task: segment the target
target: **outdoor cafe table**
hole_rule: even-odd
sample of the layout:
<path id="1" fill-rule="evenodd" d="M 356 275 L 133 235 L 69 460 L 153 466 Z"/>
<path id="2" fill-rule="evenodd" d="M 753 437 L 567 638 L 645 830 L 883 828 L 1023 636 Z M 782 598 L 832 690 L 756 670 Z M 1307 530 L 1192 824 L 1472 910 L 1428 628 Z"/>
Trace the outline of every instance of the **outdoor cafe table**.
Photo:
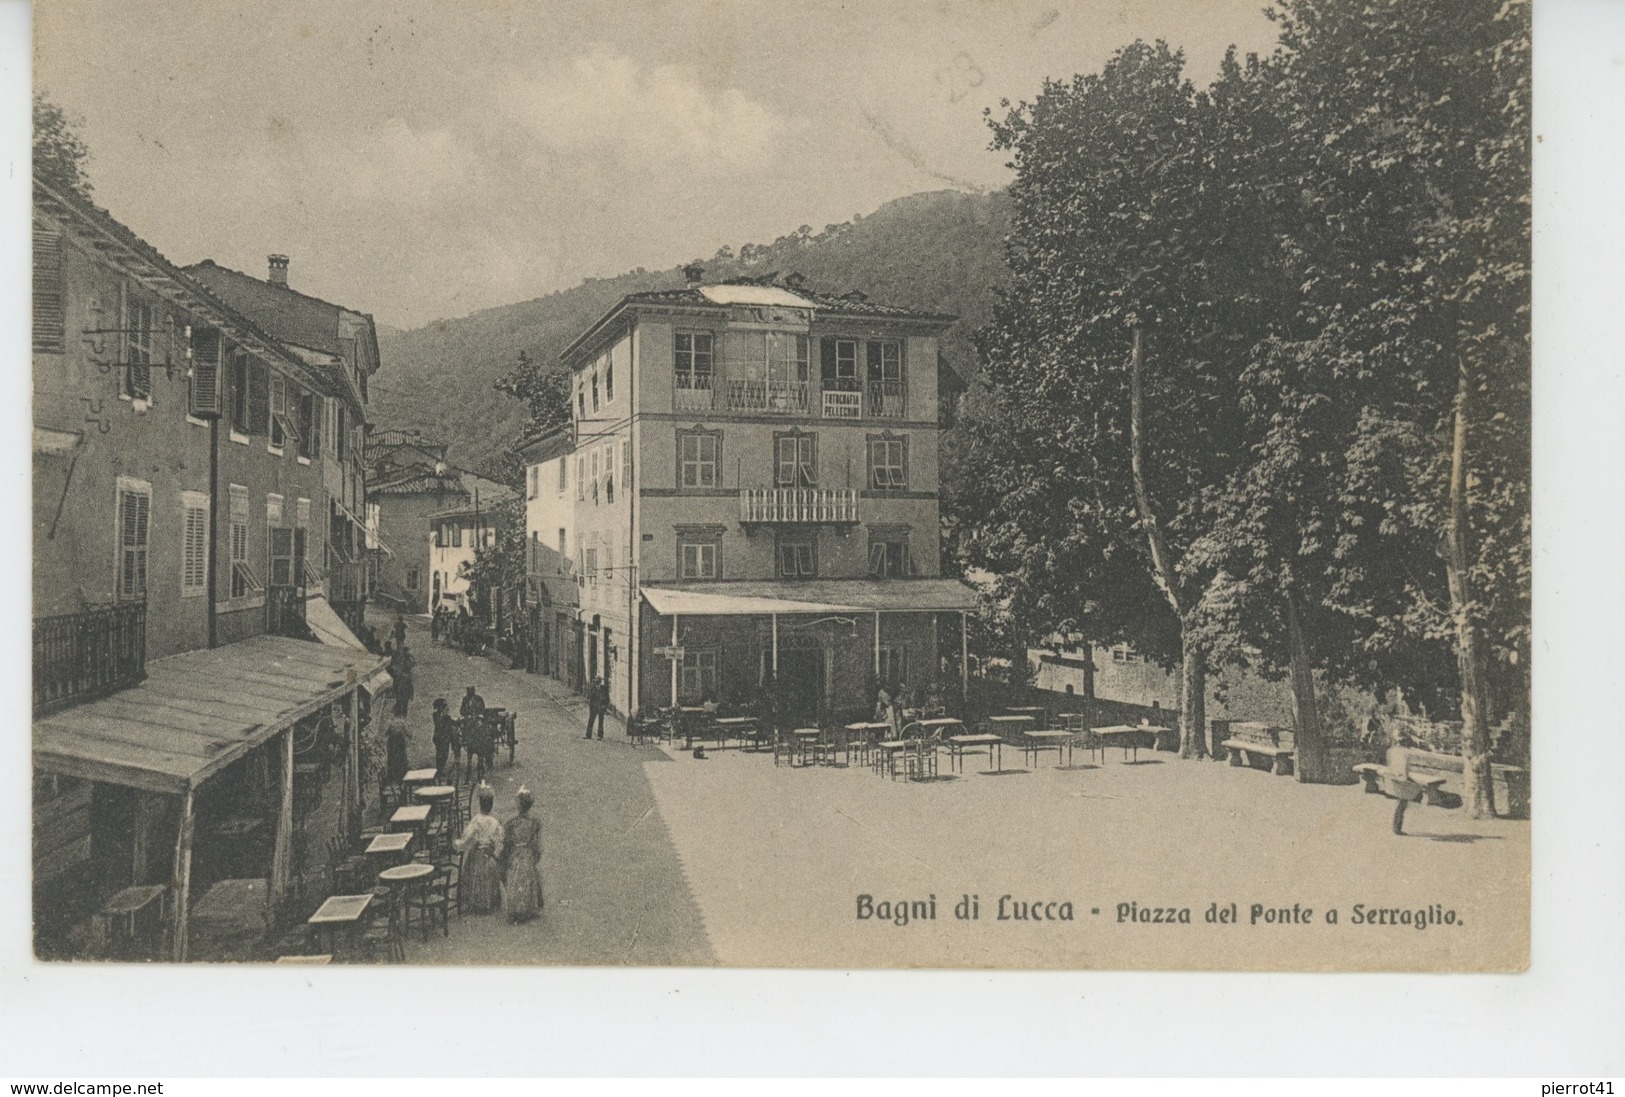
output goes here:
<path id="1" fill-rule="evenodd" d="M 404 857 L 414 838 L 414 834 L 409 831 L 376 835 L 363 852 L 368 856 L 391 857 Z"/>
<path id="2" fill-rule="evenodd" d="M 389 819 L 392 830 L 409 830 L 418 835 L 426 844 L 427 836 L 427 821 L 433 806 L 427 804 L 418 804 L 400 806 Z"/>
<path id="3" fill-rule="evenodd" d="M 1076 742 L 1073 732 L 1061 729 L 1030 731 L 1026 734 L 1025 751 L 1036 761 L 1036 755 L 1040 750 L 1055 749 L 1057 753 L 1057 767 L 1061 764 L 1062 750 L 1066 751 L 1069 765 L 1071 758 L 1071 752 Z"/>
<path id="4" fill-rule="evenodd" d="M 1006 707 L 1005 712 L 1010 715 L 1031 717 L 1037 726 L 1042 727 L 1047 714 L 1047 709 L 1042 706 L 1023 706 L 1019 707 Z"/>
<path id="5" fill-rule="evenodd" d="M 329 954 L 333 953 L 337 932 L 342 928 L 353 930 L 373 899 L 371 892 L 363 894 L 330 896 L 307 921 L 307 925 L 318 933 L 326 932 Z"/>
<path id="6" fill-rule="evenodd" d="M 383 870 L 378 875 L 379 882 L 395 890 L 395 899 L 398 909 L 404 909 L 408 895 L 414 890 L 421 887 L 428 878 L 437 871 L 437 866 L 421 862 L 410 862 Z M 425 913 L 422 927 L 426 940 L 429 932 Z"/>
<path id="7" fill-rule="evenodd" d="M 989 759 L 994 765 L 988 772 L 1002 772 L 1002 737 L 988 732 L 950 736 L 945 739 L 950 751 L 950 769 L 963 772 L 963 754 L 967 748 L 987 746 Z"/>
<path id="8" fill-rule="evenodd" d="M 1154 747 L 1159 735 L 1168 733 L 1170 729 L 1152 725 L 1114 725 L 1110 726 L 1091 728 L 1092 733 L 1104 743 L 1116 742 L 1124 751 L 1126 757 L 1133 751 L 1133 760 L 1137 762 L 1137 753 L 1145 736 L 1150 736 L 1150 746 Z"/>
<path id="9" fill-rule="evenodd" d="M 402 776 L 402 784 L 409 787 L 414 786 L 432 784 L 437 776 L 437 770 L 431 768 L 411 769 Z"/>
<path id="10" fill-rule="evenodd" d="M 753 716 L 718 717 L 713 721 L 719 732 L 719 745 L 726 740 L 730 732 L 734 733 L 733 737 L 743 742 L 749 732 L 754 730 L 758 724 L 758 719 Z"/>

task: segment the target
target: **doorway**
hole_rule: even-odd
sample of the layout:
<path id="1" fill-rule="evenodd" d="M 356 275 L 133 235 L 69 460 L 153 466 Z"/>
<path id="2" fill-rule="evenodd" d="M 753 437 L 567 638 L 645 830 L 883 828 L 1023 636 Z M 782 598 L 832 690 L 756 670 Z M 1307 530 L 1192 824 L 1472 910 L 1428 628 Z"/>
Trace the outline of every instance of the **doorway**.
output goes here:
<path id="1" fill-rule="evenodd" d="M 825 655 L 820 647 L 780 650 L 778 680 L 789 719 L 798 723 L 815 723 L 821 714 L 825 692 Z"/>

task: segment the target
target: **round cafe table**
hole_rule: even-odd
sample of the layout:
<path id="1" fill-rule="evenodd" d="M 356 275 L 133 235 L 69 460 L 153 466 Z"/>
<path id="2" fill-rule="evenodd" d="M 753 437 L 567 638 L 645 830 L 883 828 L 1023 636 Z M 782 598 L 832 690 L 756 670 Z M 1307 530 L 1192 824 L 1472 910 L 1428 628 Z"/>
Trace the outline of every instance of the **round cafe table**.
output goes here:
<path id="1" fill-rule="evenodd" d="M 401 925 L 404 932 L 408 925 L 406 905 L 411 895 L 425 883 L 428 878 L 437 871 L 436 865 L 420 862 L 411 862 L 382 870 L 378 875 L 378 881 L 394 890 L 394 900 L 401 913 Z M 426 940 L 428 935 L 428 925 L 426 907 L 421 922 Z"/>
<path id="2" fill-rule="evenodd" d="M 444 837 L 447 844 L 455 837 L 455 831 L 461 827 L 460 812 L 455 811 L 457 788 L 447 785 L 430 785 L 413 790 L 416 801 L 431 806 L 431 816 L 438 816 L 443 824 L 437 832 L 432 823 L 428 827 L 428 836 L 431 840 L 438 835 Z"/>

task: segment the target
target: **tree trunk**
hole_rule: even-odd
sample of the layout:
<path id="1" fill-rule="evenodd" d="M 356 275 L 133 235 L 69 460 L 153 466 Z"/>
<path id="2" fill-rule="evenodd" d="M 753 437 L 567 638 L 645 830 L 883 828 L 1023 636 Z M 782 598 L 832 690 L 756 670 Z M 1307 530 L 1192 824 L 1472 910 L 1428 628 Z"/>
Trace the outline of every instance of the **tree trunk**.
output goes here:
<path id="1" fill-rule="evenodd" d="M 1182 658 L 1181 693 L 1181 758 L 1199 758 L 1204 756 L 1205 694 L 1205 653 L 1188 639 L 1193 624 L 1181 604 L 1176 572 L 1151 503 L 1144 472 L 1143 386 L 1142 375 L 1142 332 L 1138 325 L 1132 329 L 1132 346 L 1130 362 L 1130 418 L 1131 468 L 1137 508 L 1146 533 L 1153 567 L 1153 576 L 1180 622 Z"/>
<path id="2" fill-rule="evenodd" d="M 1488 718 L 1482 644 L 1477 623 L 1473 617 L 1469 576 L 1470 558 L 1466 472 L 1466 446 L 1470 415 L 1470 382 L 1465 360 L 1458 359 L 1458 385 L 1455 401 L 1450 473 L 1446 568 L 1452 615 L 1456 629 L 1462 723 L 1463 800 L 1472 818 L 1484 818 L 1493 814 L 1493 792 L 1489 748 Z"/>
<path id="3" fill-rule="evenodd" d="M 1297 781 L 1304 783 L 1330 783 L 1328 752 L 1317 703 L 1310 652 L 1297 606 L 1297 596 L 1290 592 L 1286 596 L 1290 668 L 1294 706 L 1296 755 L 1295 770 Z"/>
<path id="4" fill-rule="evenodd" d="M 1180 723 L 1180 757 L 1188 759 L 1201 759 L 1206 755 L 1205 732 L 1206 723 L 1205 708 L 1205 653 L 1200 646 L 1187 638 L 1182 626 L 1181 718 Z"/>
<path id="5" fill-rule="evenodd" d="M 1095 700 L 1095 678 L 1093 658 L 1094 646 L 1091 642 L 1085 642 L 1082 646 L 1082 654 L 1083 660 L 1082 691 L 1084 699 L 1091 701 Z"/>

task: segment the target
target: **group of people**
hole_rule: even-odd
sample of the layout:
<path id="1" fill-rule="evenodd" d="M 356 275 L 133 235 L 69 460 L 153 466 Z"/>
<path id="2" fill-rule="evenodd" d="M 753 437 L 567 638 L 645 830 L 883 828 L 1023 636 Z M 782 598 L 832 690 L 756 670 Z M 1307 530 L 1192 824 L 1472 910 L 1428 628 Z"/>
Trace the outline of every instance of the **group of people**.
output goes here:
<path id="1" fill-rule="evenodd" d="M 540 871 L 541 849 L 541 824 L 531 815 L 534 799 L 528 789 L 523 787 L 516 793 L 516 814 L 503 823 L 492 814 L 495 798 L 494 790 L 482 783 L 477 792 L 478 810 L 454 845 L 461 855 L 461 908 L 475 914 L 492 913 L 500 908 L 512 923 L 524 923 L 537 917 L 543 905 Z"/>
<path id="2" fill-rule="evenodd" d="M 481 782 L 494 767 L 496 736 L 494 722 L 486 717 L 487 708 L 484 700 L 473 685 L 468 685 L 460 704 L 459 717 L 452 718 L 446 698 L 436 698 L 433 704 L 433 720 L 432 741 L 435 751 L 435 771 L 443 777 L 451 772 L 447 765 L 459 768 L 463 765 L 465 753 L 467 765 L 474 770 L 474 780 Z"/>

